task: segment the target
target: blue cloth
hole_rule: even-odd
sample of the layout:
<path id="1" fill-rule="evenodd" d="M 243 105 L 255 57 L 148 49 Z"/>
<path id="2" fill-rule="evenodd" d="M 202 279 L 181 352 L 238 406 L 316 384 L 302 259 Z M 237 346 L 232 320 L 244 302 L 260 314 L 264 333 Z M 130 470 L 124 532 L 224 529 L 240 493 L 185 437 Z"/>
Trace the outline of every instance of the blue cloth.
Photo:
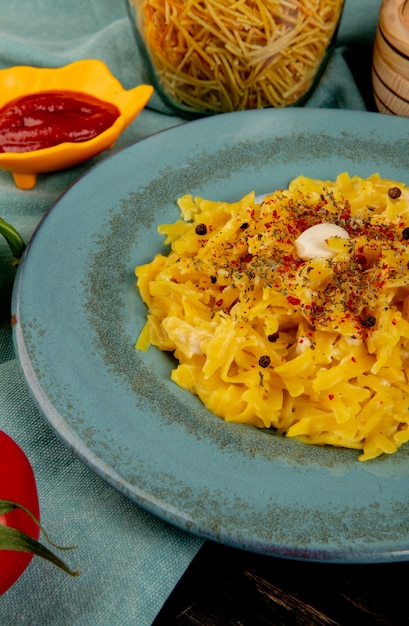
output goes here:
<path id="1" fill-rule="evenodd" d="M 10 322 L 10 299 L 15 270 L 11 265 L 8 246 L 0 239 L 0 428 L 14 438 L 25 451 L 33 466 L 37 478 L 43 524 L 58 544 L 78 544 L 78 550 L 64 555 L 72 567 L 80 566 L 83 573 L 79 578 L 70 578 L 36 557 L 19 580 L 0 600 L 0 623 L 10 626 L 121 625 L 149 626 L 201 545 L 201 541 L 166 524 L 132 504 L 100 480 L 62 445 L 35 408 L 18 369 L 12 345 Z M 51 67 L 61 66 L 79 59 L 101 58 L 126 89 L 150 80 L 139 55 L 123 0 L 0 0 L 0 69 L 23 64 Z M 381 0 L 346 0 L 335 50 L 318 86 L 305 106 L 358 109 L 373 108 L 370 81 L 372 48 Z M 0 171 L 0 215 L 15 226 L 27 241 L 46 211 L 65 188 L 105 154 L 78 167 L 38 177 L 37 187 L 27 192 L 17 189 L 9 173 Z M 182 123 L 154 94 L 149 105 L 119 138 L 116 150 L 154 132 Z"/>

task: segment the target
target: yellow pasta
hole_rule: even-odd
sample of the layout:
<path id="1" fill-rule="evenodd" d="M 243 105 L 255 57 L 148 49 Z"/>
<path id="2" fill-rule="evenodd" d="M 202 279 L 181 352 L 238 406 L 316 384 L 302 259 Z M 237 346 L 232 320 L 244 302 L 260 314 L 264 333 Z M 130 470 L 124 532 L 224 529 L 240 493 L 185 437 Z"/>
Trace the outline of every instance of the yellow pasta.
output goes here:
<path id="1" fill-rule="evenodd" d="M 133 0 L 138 16 L 138 29 L 145 43 L 160 83 L 165 93 L 180 106 L 196 111 L 213 113 L 264 107 L 281 107 L 293 104 L 306 94 L 311 86 L 334 34 L 342 11 L 343 0 L 211 0 Z"/>
<path id="2" fill-rule="evenodd" d="M 286 190 L 278 190 L 256 203 L 254 192 L 231 204 L 186 195 L 178 200 L 182 220 L 158 226 L 171 250 L 168 256 L 158 254 L 150 263 L 135 268 L 141 295 L 148 308 L 147 323 L 138 340 L 137 349 L 146 350 L 151 345 L 173 353 L 178 363 L 171 375 L 175 383 L 199 396 L 207 408 L 222 419 L 275 430 L 308 443 L 358 449 L 360 461 L 395 452 L 409 437 L 409 190 L 405 185 L 373 175 L 366 179 L 341 173 L 334 182 L 297 177 Z M 341 227 L 346 235 L 325 237 L 325 253 L 302 258 L 298 244 L 301 235 L 317 224 Z"/>

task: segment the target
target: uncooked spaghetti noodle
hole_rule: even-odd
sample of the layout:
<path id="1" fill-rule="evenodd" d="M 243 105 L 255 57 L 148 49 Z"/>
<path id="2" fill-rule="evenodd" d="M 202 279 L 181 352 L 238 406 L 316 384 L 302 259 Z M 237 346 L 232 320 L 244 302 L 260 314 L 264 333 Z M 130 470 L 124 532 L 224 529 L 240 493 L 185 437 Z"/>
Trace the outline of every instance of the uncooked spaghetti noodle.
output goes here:
<path id="1" fill-rule="evenodd" d="M 336 29 L 343 6 L 343 0 L 214 0 L 132 0 L 137 11 L 138 27 L 148 51 L 160 84 L 172 101 L 184 108 L 204 112 L 221 112 L 268 107 L 281 107 L 294 104 L 307 93 L 312 84 Z"/>

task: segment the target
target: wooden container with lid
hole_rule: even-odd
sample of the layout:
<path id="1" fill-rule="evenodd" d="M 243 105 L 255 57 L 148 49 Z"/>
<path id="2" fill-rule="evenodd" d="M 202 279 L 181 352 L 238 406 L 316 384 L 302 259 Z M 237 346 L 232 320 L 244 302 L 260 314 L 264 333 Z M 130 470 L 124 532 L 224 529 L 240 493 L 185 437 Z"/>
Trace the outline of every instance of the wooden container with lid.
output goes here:
<path id="1" fill-rule="evenodd" d="M 379 112 L 409 117 L 409 0 L 383 0 L 380 10 L 379 19 L 374 45 L 372 71 L 372 80 L 374 100 Z"/>

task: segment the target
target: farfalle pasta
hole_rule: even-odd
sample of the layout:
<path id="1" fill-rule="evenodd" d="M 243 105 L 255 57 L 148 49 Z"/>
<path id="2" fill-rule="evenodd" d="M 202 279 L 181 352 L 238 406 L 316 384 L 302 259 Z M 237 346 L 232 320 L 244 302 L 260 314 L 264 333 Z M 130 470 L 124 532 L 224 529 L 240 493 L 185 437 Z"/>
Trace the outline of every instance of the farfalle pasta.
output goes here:
<path id="1" fill-rule="evenodd" d="M 361 461 L 392 453 L 409 439 L 409 191 L 403 183 L 382 179 L 377 173 L 366 179 L 341 173 L 334 182 L 301 177 L 294 179 L 286 190 L 278 190 L 257 203 L 253 192 L 234 203 L 219 202 L 186 195 L 178 200 L 182 219 L 158 227 L 171 249 L 167 257 L 159 253 L 151 262 L 136 268 L 138 289 L 148 308 L 147 322 L 137 342 L 137 349 L 145 350 L 151 345 L 173 353 L 177 362 L 171 378 L 183 388 L 197 394 L 209 410 L 225 420 L 271 429 L 309 443 L 357 449 Z M 303 259 L 297 253 L 297 238 L 316 224 L 338 224 L 348 237 L 331 236 L 324 241 L 331 254 Z"/>

